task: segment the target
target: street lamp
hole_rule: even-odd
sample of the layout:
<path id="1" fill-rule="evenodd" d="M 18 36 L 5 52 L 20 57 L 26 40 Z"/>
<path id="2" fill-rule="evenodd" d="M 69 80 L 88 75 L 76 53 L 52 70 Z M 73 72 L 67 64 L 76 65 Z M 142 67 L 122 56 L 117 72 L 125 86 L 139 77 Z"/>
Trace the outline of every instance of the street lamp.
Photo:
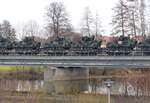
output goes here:
<path id="1" fill-rule="evenodd" d="M 112 86 L 114 83 L 115 82 L 109 79 L 108 78 L 105 82 L 104 80 L 104 84 L 105 84 L 107 88 L 108 98 L 108 103 L 110 103 L 110 99 L 111 91 L 110 90 Z"/>

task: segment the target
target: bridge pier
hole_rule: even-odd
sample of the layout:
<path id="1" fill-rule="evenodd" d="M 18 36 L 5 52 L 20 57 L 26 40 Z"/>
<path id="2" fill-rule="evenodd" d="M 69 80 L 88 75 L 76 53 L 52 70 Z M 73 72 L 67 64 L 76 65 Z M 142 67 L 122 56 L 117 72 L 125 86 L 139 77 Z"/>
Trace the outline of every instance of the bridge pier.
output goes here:
<path id="1" fill-rule="evenodd" d="M 49 67 L 45 70 L 44 75 L 44 80 L 45 88 L 48 93 L 57 94 L 65 94 L 76 93 L 83 92 L 88 90 L 88 82 L 89 70 L 88 68 L 72 67 L 59 67 L 57 68 L 53 67 Z"/>

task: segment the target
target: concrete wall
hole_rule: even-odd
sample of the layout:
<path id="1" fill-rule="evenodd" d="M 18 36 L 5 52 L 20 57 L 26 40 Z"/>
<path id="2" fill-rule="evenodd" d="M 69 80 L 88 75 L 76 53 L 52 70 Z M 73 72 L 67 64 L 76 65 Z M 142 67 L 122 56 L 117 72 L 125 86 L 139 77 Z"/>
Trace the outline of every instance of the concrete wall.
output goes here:
<path id="1" fill-rule="evenodd" d="M 89 69 L 87 68 L 76 68 L 78 67 L 70 68 L 59 68 L 49 67 L 45 70 L 44 75 L 44 79 L 45 83 L 44 81 L 46 91 L 50 92 L 48 93 L 64 94 L 77 93 L 85 91 L 89 90 L 88 89 L 88 79 L 85 78 L 88 78 L 89 74 Z"/>

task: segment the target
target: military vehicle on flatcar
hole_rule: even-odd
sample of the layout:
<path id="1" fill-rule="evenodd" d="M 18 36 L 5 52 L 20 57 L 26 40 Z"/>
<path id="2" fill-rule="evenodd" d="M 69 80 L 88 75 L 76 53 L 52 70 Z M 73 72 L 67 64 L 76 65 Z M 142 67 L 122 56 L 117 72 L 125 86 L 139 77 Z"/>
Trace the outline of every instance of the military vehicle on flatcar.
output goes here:
<path id="1" fill-rule="evenodd" d="M 73 50 L 75 55 L 98 55 L 100 47 L 101 47 L 101 41 L 95 40 L 95 37 L 93 36 L 90 37 L 86 36 L 84 37 L 82 37 L 80 41 L 74 45 L 72 46 L 72 50 Z"/>
<path id="2" fill-rule="evenodd" d="M 101 48 L 102 42 L 101 40 L 96 40 L 94 36 L 89 37 L 87 36 L 81 37 L 79 40 L 75 41 L 68 39 L 64 37 L 58 37 L 53 39 L 46 43 L 43 43 L 41 46 L 41 42 L 37 42 L 34 37 L 25 37 L 23 40 L 19 41 L 12 41 L 8 39 L 1 36 L 0 37 L 0 55 L 14 55 L 12 54 L 19 55 L 40 55 L 59 56 L 72 56 L 70 55 L 77 56 L 86 56 L 103 55 L 102 50 L 103 52 L 103 48 Z M 150 38 L 146 38 L 146 39 L 139 43 L 134 39 L 127 37 L 120 36 L 120 37 L 115 38 L 113 41 L 106 44 L 105 53 L 106 54 L 111 56 L 113 55 L 117 56 L 124 55 L 150 55 Z"/>
<path id="3" fill-rule="evenodd" d="M 44 44 L 41 48 L 41 52 L 43 55 L 43 53 L 47 55 L 67 55 L 71 47 L 72 42 L 69 40 L 63 37 L 56 37 L 58 38 L 54 38 L 54 40 L 52 40 L 49 42 Z"/>
<path id="4" fill-rule="evenodd" d="M 33 37 L 26 37 L 21 41 L 17 42 L 14 46 L 14 48 L 17 54 L 22 55 L 35 55 L 39 54 L 40 50 L 40 47 L 41 43 L 34 40 L 36 39 Z"/>
<path id="5" fill-rule="evenodd" d="M 3 55 L 8 55 L 11 51 L 13 49 L 12 46 L 13 48 L 12 44 L 14 44 L 7 38 L 3 38 L 5 37 L 0 36 L 0 54 Z"/>
<path id="6" fill-rule="evenodd" d="M 41 48 L 42 53 L 49 55 L 64 55 L 66 56 L 75 55 L 79 56 L 84 55 L 96 55 L 98 54 L 98 50 L 101 44 L 101 42 L 94 39 L 94 36 L 90 37 L 84 36 L 86 37 L 82 37 L 81 40 L 77 41 L 79 42 L 72 41 L 69 39 L 67 39 L 63 37 L 54 38 L 56 39 L 50 41 L 50 42 L 44 44 Z"/>
<path id="7" fill-rule="evenodd" d="M 139 43 L 138 44 L 138 48 L 142 56 L 143 55 L 150 55 L 150 37 L 147 38 L 141 42 Z"/>
<path id="8" fill-rule="evenodd" d="M 107 44 L 107 54 L 110 55 L 117 55 L 115 56 L 124 55 L 128 55 L 132 54 L 132 52 L 134 49 L 137 43 L 136 40 L 133 39 L 129 37 L 128 37 L 121 36 L 117 38 L 111 42 Z"/>

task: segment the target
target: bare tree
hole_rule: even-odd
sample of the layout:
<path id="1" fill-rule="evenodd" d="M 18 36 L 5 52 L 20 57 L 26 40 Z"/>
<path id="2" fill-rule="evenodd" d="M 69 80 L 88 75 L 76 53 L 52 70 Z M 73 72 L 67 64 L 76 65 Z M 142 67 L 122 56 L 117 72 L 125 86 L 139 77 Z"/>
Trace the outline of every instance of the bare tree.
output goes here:
<path id="1" fill-rule="evenodd" d="M 141 32 L 142 36 L 144 36 L 145 38 L 146 34 L 145 35 L 146 30 L 145 17 L 145 11 L 146 5 L 145 4 L 145 0 L 140 0 L 140 14 L 141 28 Z"/>
<path id="2" fill-rule="evenodd" d="M 132 4 L 128 5 L 129 17 L 129 26 L 131 31 L 130 32 L 131 35 L 136 36 L 138 32 L 139 35 L 140 31 L 140 15 L 139 11 L 138 2 L 137 0 L 132 0 L 134 1 L 128 1 Z"/>
<path id="3" fill-rule="evenodd" d="M 133 28 L 134 28 L 134 32 L 136 35 L 136 28 L 139 32 L 139 34 L 141 34 L 144 38 L 146 35 L 146 31 L 147 27 L 146 22 L 146 13 L 145 15 L 146 7 L 145 0 L 129 0 L 127 1 L 135 3 L 135 6 L 132 8 L 130 8 L 130 11 L 132 11 L 132 15 L 131 13 L 132 17 L 132 21 L 135 21 L 131 23 Z M 137 20 L 139 22 L 137 25 Z"/>
<path id="4" fill-rule="evenodd" d="M 114 14 L 113 18 L 112 19 L 112 25 L 113 27 L 112 34 L 118 35 L 117 34 L 124 36 L 125 36 L 126 33 L 128 36 L 129 32 L 129 26 L 128 28 L 129 24 L 128 25 L 129 21 L 128 23 L 129 14 L 127 5 L 123 0 L 119 0 L 119 1 L 115 8 L 113 8 Z"/>
<path id="5" fill-rule="evenodd" d="M 27 36 L 33 37 L 32 36 L 40 37 L 44 37 L 45 36 L 42 30 L 44 29 L 37 23 L 37 22 L 33 20 L 30 20 L 25 23 L 19 23 L 16 27 L 18 35 L 17 34 L 18 39 L 21 39 Z"/>
<path id="6" fill-rule="evenodd" d="M 81 31 L 82 33 L 88 35 L 90 37 L 92 33 L 92 30 L 91 30 L 93 23 L 93 18 L 90 10 L 88 6 L 87 8 L 86 6 L 84 16 L 82 20 L 82 24 Z M 97 25 L 97 24 L 96 23 L 96 25 Z"/>
<path id="7" fill-rule="evenodd" d="M 16 33 L 14 27 L 13 29 L 9 21 L 6 20 L 5 19 L 1 25 L 1 35 L 5 38 L 7 38 L 11 40 L 15 40 L 16 38 Z"/>
<path id="8" fill-rule="evenodd" d="M 16 27 L 17 32 L 17 36 L 20 41 L 22 38 L 24 38 L 25 35 L 26 37 L 26 25 L 23 23 L 18 23 Z"/>
<path id="9" fill-rule="evenodd" d="M 27 22 L 24 26 L 24 31 L 26 35 L 24 36 L 38 36 L 39 34 L 40 27 L 39 26 L 37 22 L 33 20 L 31 20 Z"/>
<path id="10" fill-rule="evenodd" d="M 145 1 L 147 0 L 129 0 L 127 1 L 136 3 L 134 13 L 133 11 L 134 14 L 133 15 L 137 13 L 137 10 L 139 12 L 138 17 L 139 25 L 138 23 L 140 33 L 139 31 L 139 35 L 140 34 L 144 37 L 146 37 L 146 31 L 149 31 L 147 29 L 149 28 L 146 26 L 149 26 L 145 23 L 147 22 L 146 19 L 146 6 L 147 8 L 146 3 Z M 134 18 L 137 19 L 137 17 Z M 136 19 L 135 21 L 137 21 Z M 147 2 L 148 4 L 148 1 Z"/>
<path id="11" fill-rule="evenodd" d="M 61 35 L 60 34 L 70 31 L 71 31 L 71 27 L 72 28 L 69 20 L 68 15 L 65 8 L 64 4 L 61 2 L 53 2 L 48 6 L 46 15 L 47 15 L 48 20 L 48 24 L 46 28 L 47 28 L 48 32 L 52 34 L 57 37 Z"/>
<path id="12" fill-rule="evenodd" d="M 0 23 L 0 34 L 2 37 L 2 25 Z"/>
<path id="13" fill-rule="evenodd" d="M 97 38 L 98 34 L 102 34 L 104 31 L 102 28 L 100 19 L 98 13 L 96 11 L 95 20 L 94 18 L 94 23 L 95 35 Z"/>
<path id="14" fill-rule="evenodd" d="M 146 14 L 147 18 L 146 24 L 147 26 L 147 30 L 146 31 L 148 36 L 150 36 L 150 12 L 149 14 L 150 8 L 150 1 L 147 1 L 147 9 L 145 10 L 147 10 Z"/>

